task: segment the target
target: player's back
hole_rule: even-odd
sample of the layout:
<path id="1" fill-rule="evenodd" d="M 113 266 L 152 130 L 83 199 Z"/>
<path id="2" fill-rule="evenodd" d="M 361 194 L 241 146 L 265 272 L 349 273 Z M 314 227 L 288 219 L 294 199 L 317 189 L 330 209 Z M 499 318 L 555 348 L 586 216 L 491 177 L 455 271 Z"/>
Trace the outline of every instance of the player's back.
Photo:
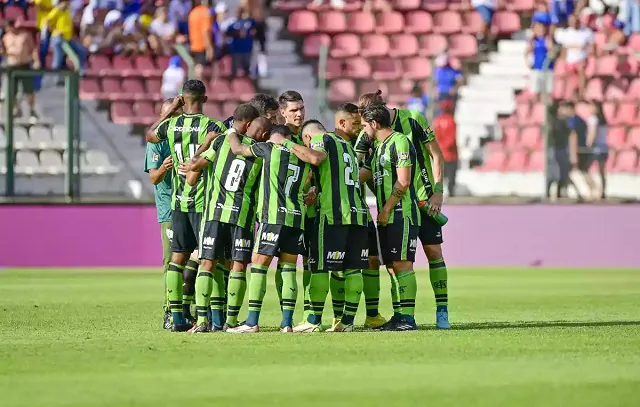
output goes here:
<path id="1" fill-rule="evenodd" d="M 361 225 L 366 227 L 368 210 L 361 193 L 358 172 L 358 160 L 351 144 L 333 133 L 326 133 L 315 136 L 311 141 L 311 149 L 323 151 L 327 154 L 327 159 L 315 168 L 316 179 L 319 187 L 320 196 L 319 201 L 320 205 L 319 212 L 320 216 L 326 218 L 329 224 Z"/>

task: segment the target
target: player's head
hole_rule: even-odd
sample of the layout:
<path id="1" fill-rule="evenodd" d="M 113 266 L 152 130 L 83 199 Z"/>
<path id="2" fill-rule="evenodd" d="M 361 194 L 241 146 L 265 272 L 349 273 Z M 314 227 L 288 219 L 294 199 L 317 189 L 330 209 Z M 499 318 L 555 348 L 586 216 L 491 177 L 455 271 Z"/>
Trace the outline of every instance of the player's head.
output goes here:
<path id="1" fill-rule="evenodd" d="M 234 111 L 233 120 L 233 127 L 241 133 L 241 134 L 245 134 L 251 122 L 260 116 L 258 110 L 252 105 L 248 103 L 238 105 Z"/>
<path id="2" fill-rule="evenodd" d="M 182 90 L 182 96 L 184 100 L 185 104 L 185 111 L 190 107 L 194 107 L 196 106 L 200 107 L 207 101 L 206 90 L 206 86 L 202 81 L 198 80 L 187 80 L 184 84 Z"/>
<path id="3" fill-rule="evenodd" d="M 316 135 L 320 133 L 325 133 L 326 129 L 319 120 L 312 119 L 304 122 L 300 128 L 300 133 L 303 140 L 304 144 L 308 147 L 312 138 Z"/>
<path id="4" fill-rule="evenodd" d="M 273 97 L 269 95 L 261 93 L 258 93 L 253 96 L 249 103 L 255 107 L 259 111 L 260 115 L 268 119 L 275 124 L 277 123 L 277 118 L 279 107 L 278 101 Z"/>
<path id="5" fill-rule="evenodd" d="M 376 92 L 366 93 L 361 96 L 358 101 L 358 106 L 360 110 L 362 110 L 372 105 L 385 105 L 385 102 L 381 95 L 382 95 L 382 90 L 377 90 Z"/>
<path id="6" fill-rule="evenodd" d="M 303 99 L 300 93 L 290 90 L 280 94 L 278 101 L 281 115 L 284 117 L 286 124 L 290 124 L 297 127 L 301 126 L 303 124 L 305 116 L 305 108 Z"/>
<path id="7" fill-rule="evenodd" d="M 361 115 L 363 124 L 363 128 L 369 137 L 372 138 L 376 136 L 379 131 L 389 128 L 391 124 L 391 120 L 390 113 L 384 105 L 372 105 L 361 111 Z"/>
<path id="8" fill-rule="evenodd" d="M 268 135 L 271 130 L 273 125 L 271 121 L 264 117 L 259 116 L 251 122 L 247 130 L 246 135 L 251 138 L 258 142 L 266 141 Z"/>
<path id="9" fill-rule="evenodd" d="M 339 106 L 335 115 L 335 128 L 343 133 L 349 138 L 356 137 L 362 129 L 361 120 L 358 107 L 352 103 L 346 103 Z"/>
<path id="10" fill-rule="evenodd" d="M 173 103 L 173 98 L 169 98 L 164 100 L 162 105 L 160 114 L 161 116 L 165 115 L 167 111 L 171 108 L 171 106 Z M 170 117 L 174 117 L 182 114 L 183 112 L 182 108 L 180 108 Z"/>
<path id="11" fill-rule="evenodd" d="M 281 135 L 285 138 L 287 139 L 291 139 L 293 134 L 291 130 L 285 125 L 274 125 L 270 131 L 269 133 L 269 137 L 276 134 Z"/>

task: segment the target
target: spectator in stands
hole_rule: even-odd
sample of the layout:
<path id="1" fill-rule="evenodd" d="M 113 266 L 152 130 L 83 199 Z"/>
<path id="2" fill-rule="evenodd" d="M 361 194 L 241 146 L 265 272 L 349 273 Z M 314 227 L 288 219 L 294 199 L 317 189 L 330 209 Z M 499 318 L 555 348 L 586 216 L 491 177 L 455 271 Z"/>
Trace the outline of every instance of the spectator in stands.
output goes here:
<path id="1" fill-rule="evenodd" d="M 174 24 L 176 24 L 179 33 L 183 35 L 188 35 L 188 16 L 190 11 L 192 7 L 191 0 L 170 0 L 169 7 L 169 17 Z"/>
<path id="2" fill-rule="evenodd" d="M 534 23 L 539 23 L 547 27 L 552 26 L 552 19 L 547 2 L 539 1 L 536 6 L 536 9 L 533 14 L 531 19 L 532 27 Z"/>
<path id="3" fill-rule="evenodd" d="M 554 47 L 553 40 L 547 32 L 547 27 L 541 23 L 533 23 L 532 30 L 532 35 L 529 41 L 527 52 L 527 62 L 531 69 L 530 76 L 530 91 L 536 95 L 539 101 L 547 101 L 553 92 L 554 82 L 554 62 L 553 57 Z M 544 93 L 545 97 L 540 96 Z"/>
<path id="4" fill-rule="evenodd" d="M 99 51 L 116 54 L 125 54 L 127 55 L 136 52 L 138 49 L 138 45 L 135 37 L 129 35 L 125 35 L 123 22 L 120 17 L 121 13 L 117 10 L 111 10 L 105 18 L 104 27 L 105 36 L 99 43 L 97 39 L 93 41 L 99 44 Z"/>
<path id="5" fill-rule="evenodd" d="M 257 72 L 260 77 L 266 77 L 268 74 L 267 60 L 266 55 L 266 32 L 265 9 L 264 0 L 241 0 L 241 7 L 246 7 L 250 11 L 250 16 L 255 22 L 255 39 L 258 43 L 260 48 L 258 53 L 256 55 L 256 64 Z"/>
<path id="6" fill-rule="evenodd" d="M 448 196 L 455 196 L 456 177 L 458 166 L 458 153 L 456 136 L 457 134 L 457 129 L 453 114 L 453 103 L 447 100 L 440 103 L 441 114 L 434 119 L 433 125 L 433 129 L 443 154 L 444 160 L 444 176 L 447 180 Z"/>
<path id="7" fill-rule="evenodd" d="M 65 61 L 66 55 L 63 49 L 63 44 L 67 43 L 77 55 L 81 65 L 80 70 L 81 74 L 84 67 L 85 57 L 85 50 L 74 38 L 74 29 L 72 15 L 69 6 L 69 0 L 60 0 L 58 3 L 45 18 L 45 24 L 51 29 L 51 44 L 53 48 L 53 69 L 62 69 L 65 65 Z M 58 82 L 59 86 L 63 83 L 62 78 L 59 78 Z"/>
<path id="8" fill-rule="evenodd" d="M 486 51 L 491 40 L 491 27 L 493 16 L 497 7 L 497 3 L 496 0 L 470 0 L 470 5 L 481 15 L 483 22 L 483 26 L 481 32 L 477 34 L 479 52 Z"/>
<path id="9" fill-rule="evenodd" d="M 625 17 L 624 22 L 624 32 L 627 37 L 634 33 L 640 33 L 640 0 L 626 0 L 626 4 L 624 4 L 624 13 Z"/>
<path id="10" fill-rule="evenodd" d="M 162 96 L 166 99 L 172 98 L 178 95 L 181 88 L 186 79 L 185 71 L 182 66 L 182 62 L 180 56 L 174 56 L 169 60 L 169 65 L 163 74 L 161 89 Z"/>
<path id="11" fill-rule="evenodd" d="M 452 100 L 456 99 L 458 87 L 463 84 L 464 77 L 461 71 L 452 67 L 448 55 L 442 54 L 436 58 L 436 67 L 434 74 L 436 84 L 438 93 L 438 100 L 443 100 L 447 99 Z"/>
<path id="12" fill-rule="evenodd" d="M 3 56 L 4 64 L 8 68 L 28 70 L 32 67 L 36 69 L 40 69 L 39 51 L 33 35 L 30 31 L 17 24 L 13 19 L 5 20 L 4 33 L 2 37 Z M 29 76 L 23 76 L 16 79 L 14 98 L 15 98 L 14 112 L 14 116 L 22 116 L 20 102 L 17 98 L 17 90 L 21 86 L 22 94 L 26 98 L 30 111 L 30 121 L 35 123 L 38 119 L 35 107 L 35 99 L 34 78 Z"/>
<path id="13" fill-rule="evenodd" d="M 569 136 L 569 144 L 570 158 L 572 167 L 577 169 L 582 175 L 590 191 L 590 195 L 593 200 L 598 196 L 597 188 L 592 176 L 588 173 L 594 159 L 592 145 L 587 138 L 587 124 L 575 111 L 575 105 L 571 102 L 566 102 L 566 114 L 568 117 L 568 126 L 571 132 Z"/>
<path id="14" fill-rule="evenodd" d="M 195 76 L 201 79 L 203 75 L 204 66 L 209 66 L 213 62 L 214 56 L 214 51 L 211 32 L 212 22 L 207 0 L 194 0 L 194 7 L 188 16 L 189 40 L 191 52 L 195 62 Z"/>
<path id="15" fill-rule="evenodd" d="M 232 59 L 232 76 L 237 77 L 240 67 L 247 76 L 251 75 L 251 61 L 253 48 L 253 44 L 256 32 L 256 25 L 255 20 L 253 20 L 247 7 L 241 7 L 238 11 L 238 18 L 228 29 L 226 35 L 231 38 L 231 42 L 229 51 Z"/>
<path id="16" fill-rule="evenodd" d="M 627 37 L 624 32 L 624 25 L 620 20 L 614 19 L 611 26 L 607 30 L 607 43 L 603 46 L 603 51 L 607 52 L 611 52 L 615 50 L 619 47 L 625 45 L 627 41 Z"/>
<path id="17" fill-rule="evenodd" d="M 586 71 L 587 59 L 593 52 L 593 34 L 590 29 L 581 26 L 581 22 L 577 16 L 573 15 L 569 17 L 569 27 L 564 30 L 556 31 L 555 36 L 556 42 L 562 45 L 565 60 L 568 73 L 577 75 L 578 79 L 579 96 L 583 96 L 586 86 Z"/>
<path id="18" fill-rule="evenodd" d="M 413 87 L 411 94 L 407 102 L 407 109 L 414 110 L 426 115 L 426 111 L 428 103 L 428 98 L 422 89 L 419 83 L 415 83 Z"/>
<path id="19" fill-rule="evenodd" d="M 178 29 L 176 23 L 170 20 L 165 7 L 159 7 L 156 11 L 154 20 L 151 23 L 149 27 L 149 35 L 148 39 L 150 47 L 157 55 L 169 55 L 173 52 L 176 36 Z"/>
<path id="20" fill-rule="evenodd" d="M 99 51 L 107 34 L 121 19 L 121 12 L 117 10 L 110 10 L 104 17 L 104 23 L 101 23 L 101 19 L 96 8 L 90 5 L 88 5 L 83 12 L 80 25 L 80 35 L 83 47 L 87 49 L 89 53 L 95 53 Z"/>
<path id="21" fill-rule="evenodd" d="M 554 26 L 565 26 L 570 16 L 578 13 L 585 5 L 586 1 L 582 0 L 577 1 L 573 0 L 552 0 L 551 15 L 551 21 Z"/>
<path id="22" fill-rule="evenodd" d="M 330 2 L 331 7 L 336 9 L 340 9 L 344 8 L 346 4 L 344 0 L 330 0 L 329 4 Z M 318 8 L 324 5 L 325 1 L 326 0 L 313 0 L 310 5 L 314 8 Z M 373 1 L 371 0 L 365 0 L 365 7 L 367 7 L 367 3 L 371 3 Z"/>
<path id="23" fill-rule="evenodd" d="M 215 52 L 215 59 L 219 60 L 223 57 L 229 54 L 229 50 L 230 38 L 227 38 L 226 33 L 228 29 L 237 19 L 229 16 L 227 12 L 228 8 L 226 3 L 217 3 L 215 7 L 215 19 L 213 23 L 213 32 Z"/>
<path id="24" fill-rule="evenodd" d="M 600 106 L 596 103 L 592 101 L 590 104 L 590 115 L 587 119 L 587 145 L 593 148 L 593 160 L 597 163 L 601 182 L 601 188 L 598 195 L 596 193 L 596 198 L 604 199 L 606 195 L 606 165 L 609 153 L 609 148 L 607 138 L 609 128 L 605 117 Z"/>
<path id="25" fill-rule="evenodd" d="M 571 181 L 570 177 L 571 163 L 569 149 L 569 136 L 571 132 L 569 125 L 569 119 L 572 112 L 567 107 L 567 103 L 563 103 L 558 106 L 557 115 L 550 111 L 549 118 L 549 135 L 547 157 L 550 173 L 547 182 L 547 197 L 555 201 L 558 197 L 567 197 L 567 188 Z M 553 184 L 557 185 L 555 193 L 551 194 L 551 188 Z M 576 187 L 576 192 L 579 193 Z"/>
<path id="26" fill-rule="evenodd" d="M 46 57 L 48 53 L 50 44 L 50 34 L 44 21 L 46 16 L 53 8 L 53 0 L 34 0 L 34 5 L 36 12 L 36 26 L 40 33 L 39 56 L 39 60 L 42 67 L 46 67 Z M 42 84 L 42 76 L 40 76 L 35 78 L 35 82 L 34 86 L 36 91 L 40 89 Z"/>

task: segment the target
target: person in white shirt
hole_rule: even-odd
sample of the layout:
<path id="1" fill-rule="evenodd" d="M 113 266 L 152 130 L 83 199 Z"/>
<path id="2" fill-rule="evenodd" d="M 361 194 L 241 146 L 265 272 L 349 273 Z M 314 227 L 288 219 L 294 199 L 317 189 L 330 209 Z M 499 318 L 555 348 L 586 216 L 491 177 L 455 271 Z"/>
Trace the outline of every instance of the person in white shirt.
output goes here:
<path id="1" fill-rule="evenodd" d="M 491 34 L 491 27 L 493 16 L 497 7 L 497 3 L 496 0 L 470 0 L 470 6 L 478 12 L 482 18 L 483 22 L 483 27 L 481 32 L 477 34 L 478 44 L 480 51 L 486 51 L 490 42 Z"/>
<path id="2" fill-rule="evenodd" d="M 590 102 L 591 113 L 587 120 L 587 144 L 593 148 L 593 157 L 598 166 L 601 183 L 600 184 L 600 190 L 594 193 L 593 199 L 605 199 L 606 195 L 606 165 L 609 154 L 609 148 L 607 139 L 608 131 L 608 124 L 600 106 L 594 102 Z"/>
<path id="3" fill-rule="evenodd" d="M 563 46 L 564 59 L 566 64 L 567 72 L 576 74 L 578 78 L 579 96 L 583 96 L 586 86 L 586 68 L 588 56 L 593 53 L 593 34 L 591 30 L 582 26 L 578 17 L 572 14 L 569 18 L 569 27 L 563 30 L 557 30 L 555 33 L 555 39 L 557 43 Z"/>
<path id="4" fill-rule="evenodd" d="M 168 68 L 164 71 L 162 80 L 161 91 L 163 98 L 168 99 L 177 96 L 186 78 L 185 71 L 182 66 L 182 62 L 180 56 L 174 56 L 170 59 Z"/>
<path id="5" fill-rule="evenodd" d="M 172 43 L 174 42 L 177 31 L 177 24 L 169 19 L 166 8 L 164 7 L 159 7 L 156 11 L 155 18 L 151 23 L 149 27 L 149 33 L 150 35 L 148 39 L 151 48 L 159 54 L 164 55 L 170 54 L 172 50 Z"/>

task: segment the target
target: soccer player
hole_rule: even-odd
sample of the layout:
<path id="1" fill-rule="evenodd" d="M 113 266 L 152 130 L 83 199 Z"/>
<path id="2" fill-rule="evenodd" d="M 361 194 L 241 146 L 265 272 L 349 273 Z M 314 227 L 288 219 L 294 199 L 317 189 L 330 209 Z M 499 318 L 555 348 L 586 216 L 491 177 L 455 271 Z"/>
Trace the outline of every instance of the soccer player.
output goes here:
<path id="1" fill-rule="evenodd" d="M 205 213 L 200 242 L 200 251 L 201 264 L 196 283 L 196 306 L 198 321 L 192 332 L 203 333 L 212 330 L 224 330 L 238 325 L 237 318 L 243 301 L 246 288 L 246 267 L 251 258 L 255 220 L 255 209 L 262 163 L 261 159 L 233 154 L 227 137 L 229 132 L 235 132 L 242 136 L 242 143 L 250 145 L 254 143 L 254 139 L 262 140 L 271 127 L 271 122 L 259 116 L 257 109 L 249 104 L 240 104 L 234 112 L 233 128 L 215 139 L 208 150 L 194 159 L 190 165 L 190 172 L 199 172 L 206 168 L 204 175 L 206 186 Z M 228 292 L 228 303 L 226 323 L 221 322 L 222 310 L 212 310 L 212 324 L 208 319 L 207 311 L 211 299 L 223 297 L 223 293 L 214 292 L 212 296 L 214 272 L 217 262 L 229 257 L 232 261 Z"/>
<path id="2" fill-rule="evenodd" d="M 380 330 L 398 331 L 417 330 L 414 315 L 417 286 L 413 267 L 421 218 L 413 180 L 416 169 L 416 151 L 407 136 L 390 128 L 391 122 L 390 114 L 384 105 L 372 105 L 361 111 L 364 130 L 368 136 L 377 140 L 375 151 L 360 172 L 360 181 L 364 183 L 373 178 L 378 210 L 378 230 L 382 259 L 390 274 L 392 282 L 392 301 L 400 306 L 393 310 L 400 314 L 381 326 Z"/>
<path id="3" fill-rule="evenodd" d="M 344 312 L 340 322 L 333 327 L 331 331 L 342 332 L 353 331 L 353 324 L 363 287 L 361 269 L 368 267 L 368 253 L 367 208 L 361 196 L 356 155 L 349 141 L 333 133 L 328 133 L 322 124 L 316 120 L 311 120 L 304 123 L 300 129 L 305 146 L 298 145 L 292 141 L 284 141 L 283 145 L 302 160 L 313 165 L 319 191 L 318 238 L 313 258 L 317 259 L 317 265 L 311 272 L 309 288 L 311 311 L 305 323 L 294 327 L 294 332 L 315 332 L 320 330 L 323 310 L 330 283 L 328 272 L 342 272 L 345 279 L 345 299 Z"/>
<path id="4" fill-rule="evenodd" d="M 282 321 L 280 327 L 283 333 L 293 332 L 293 318 L 297 296 L 296 265 L 298 256 L 304 253 L 303 229 L 305 225 L 306 209 L 303 190 L 304 184 L 311 170 L 309 165 L 297 157 L 286 147 L 276 144 L 291 140 L 292 132 L 287 126 L 277 125 L 270 131 L 270 142 L 263 142 L 250 145 L 242 144 L 236 133 L 228 132 L 227 137 L 233 153 L 247 157 L 254 157 L 263 159 L 257 211 L 259 223 L 252 257 L 251 278 L 249 286 L 249 314 L 245 324 L 227 331 L 234 333 L 254 333 L 259 331 L 258 323 L 266 288 L 266 277 L 269 266 L 274 256 L 278 256 L 283 280 L 282 297 Z"/>
<path id="5" fill-rule="evenodd" d="M 202 106 L 207 100 L 205 84 L 198 80 L 188 80 L 183 86 L 182 95 L 174 98 L 170 107 L 151 127 L 146 134 L 146 140 L 151 143 L 159 143 L 167 139 L 172 156 L 174 172 L 172 194 L 172 222 L 173 239 L 171 245 L 172 253 L 166 280 L 168 296 L 173 323 L 172 331 L 187 331 L 192 326 L 184 317 L 183 308 L 190 307 L 190 303 L 183 305 L 183 281 L 190 283 L 186 287 L 188 295 L 193 298 L 192 284 L 197 273 L 198 263 L 192 260 L 189 264 L 189 256 L 197 249 L 200 226 L 204 204 L 204 184 L 201 178 L 193 187 L 187 183 L 183 165 L 197 150 L 207 137 L 212 138 L 224 130 L 224 125 L 220 122 L 202 115 Z M 181 107 L 183 111 L 181 115 L 173 116 Z M 183 280 L 183 271 L 188 275 Z"/>
<path id="6" fill-rule="evenodd" d="M 433 132 L 422 113 L 415 111 L 403 109 L 388 109 L 379 91 L 362 95 L 359 100 L 359 108 L 363 109 L 373 105 L 380 105 L 385 107 L 391 118 L 391 128 L 395 131 L 405 134 L 412 143 L 416 151 L 417 166 L 414 179 L 418 201 L 428 201 L 429 209 L 428 213 L 421 212 L 421 224 L 419 235 L 426 256 L 429 262 L 430 278 L 436 301 L 436 327 L 440 329 L 446 329 L 450 328 L 448 316 L 448 304 L 447 271 L 442 252 L 442 227 L 430 216 L 438 213 L 441 209 L 443 198 L 443 177 L 444 159 L 439 145 Z M 372 142 L 367 136 L 361 133 L 356 146 L 356 151 L 360 158 L 373 147 Z M 394 318 L 400 317 L 398 313 L 394 310 Z M 398 304 L 394 307 L 397 311 Z"/>
<path id="7" fill-rule="evenodd" d="M 266 118 L 272 122 L 273 124 L 277 124 L 278 113 L 279 105 L 277 100 L 273 97 L 269 95 L 262 93 L 256 93 L 251 99 L 248 103 L 254 106 L 258 111 L 261 116 Z M 226 128 L 231 128 L 233 123 L 233 115 L 222 122 L 228 127 Z"/>

